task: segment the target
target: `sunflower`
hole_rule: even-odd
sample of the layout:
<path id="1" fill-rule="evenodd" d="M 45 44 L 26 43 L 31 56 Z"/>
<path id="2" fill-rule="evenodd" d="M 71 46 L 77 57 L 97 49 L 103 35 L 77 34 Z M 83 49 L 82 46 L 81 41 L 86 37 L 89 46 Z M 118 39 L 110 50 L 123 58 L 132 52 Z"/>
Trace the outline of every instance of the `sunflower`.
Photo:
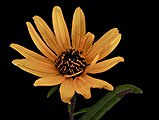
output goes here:
<path id="1" fill-rule="evenodd" d="M 101 60 L 110 54 L 116 47 L 120 41 L 121 35 L 117 28 L 113 28 L 105 33 L 100 39 L 95 42 L 94 41 L 95 36 L 89 32 L 86 33 L 86 25 L 84 13 L 80 7 L 76 7 L 73 17 L 72 23 L 71 38 L 70 38 L 67 26 L 65 22 L 61 8 L 58 6 L 54 6 L 52 13 L 52 18 L 54 33 L 52 31 L 46 23 L 42 18 L 36 15 L 33 18 L 36 27 L 38 31 L 38 33 L 30 22 L 26 22 L 29 33 L 34 43 L 43 55 L 41 55 L 20 45 L 13 43 L 9 46 L 14 49 L 22 55 L 25 59 L 16 59 L 11 62 L 23 70 L 39 77 L 33 84 L 35 86 L 51 86 L 60 85 L 59 89 L 61 100 L 65 103 L 69 104 L 75 93 L 82 95 L 86 99 L 91 98 L 91 88 L 103 88 L 111 91 L 114 89 L 111 84 L 103 80 L 91 77 L 90 74 L 95 74 L 99 73 L 104 72 L 116 65 L 118 63 L 124 61 L 124 58 L 119 56 L 111 58 L 106 60 Z"/>

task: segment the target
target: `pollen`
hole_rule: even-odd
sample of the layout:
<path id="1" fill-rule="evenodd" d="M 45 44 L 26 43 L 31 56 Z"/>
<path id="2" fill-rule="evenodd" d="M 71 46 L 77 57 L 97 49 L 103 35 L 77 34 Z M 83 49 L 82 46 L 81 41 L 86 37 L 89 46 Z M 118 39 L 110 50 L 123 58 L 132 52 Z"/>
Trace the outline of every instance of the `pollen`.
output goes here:
<path id="1" fill-rule="evenodd" d="M 55 62 L 55 67 L 58 68 L 58 69 L 60 73 L 65 75 L 74 76 L 83 72 L 86 66 L 85 56 L 84 58 L 83 53 L 83 52 L 72 48 L 70 49 L 66 49 L 63 53 L 59 55 Z"/>

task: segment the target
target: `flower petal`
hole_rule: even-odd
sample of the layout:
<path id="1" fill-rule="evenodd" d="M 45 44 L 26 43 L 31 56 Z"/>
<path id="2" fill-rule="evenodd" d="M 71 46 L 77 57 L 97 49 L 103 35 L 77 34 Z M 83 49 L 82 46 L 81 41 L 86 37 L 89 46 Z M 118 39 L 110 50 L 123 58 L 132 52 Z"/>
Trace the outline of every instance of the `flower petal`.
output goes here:
<path id="1" fill-rule="evenodd" d="M 43 62 L 36 60 L 37 61 L 33 60 L 21 59 L 17 59 L 12 61 L 14 64 L 24 66 L 31 69 L 45 73 L 49 73 L 55 75 L 59 74 L 58 70 L 56 69 L 58 68 L 55 68 L 53 63 L 51 64 Z"/>
<path id="2" fill-rule="evenodd" d="M 86 73 L 91 69 L 92 69 L 98 60 L 99 56 L 99 55 L 98 53 L 91 63 L 85 70 L 83 74 Z"/>
<path id="3" fill-rule="evenodd" d="M 69 34 L 66 23 L 65 22 L 61 8 L 57 6 L 56 5 L 53 9 L 52 17 L 54 30 L 58 44 L 61 49 L 66 50 L 64 49 L 69 48 L 71 47 L 70 43 L 70 39 Z"/>
<path id="4" fill-rule="evenodd" d="M 112 91 L 114 89 L 112 85 L 105 81 L 91 77 L 87 75 L 83 75 L 81 76 L 84 80 L 85 78 L 85 80 L 90 87 L 95 88 L 102 88 Z"/>
<path id="5" fill-rule="evenodd" d="M 98 41 L 94 43 L 92 48 L 90 52 L 86 55 L 86 58 L 89 64 L 91 62 L 97 53 L 99 53 L 100 57 L 99 55 L 99 60 L 100 60 L 108 55 L 115 49 L 119 42 L 121 38 L 121 34 L 117 32 L 119 31 L 117 30 L 119 29 L 116 28 L 112 29 L 104 34 Z"/>
<path id="6" fill-rule="evenodd" d="M 81 40 L 81 41 L 79 49 L 84 50 L 84 52 L 86 55 L 88 51 L 89 52 L 92 47 L 92 46 L 94 39 L 95 36 L 89 32 L 85 35 L 84 35 L 82 39 Z"/>
<path id="7" fill-rule="evenodd" d="M 122 57 L 116 57 L 109 59 L 98 63 L 93 66 L 93 67 L 86 72 L 94 74 L 103 72 L 108 70 L 114 66 L 118 63 L 120 62 L 124 62 L 124 58 Z"/>
<path id="8" fill-rule="evenodd" d="M 61 75 L 52 76 L 54 75 L 50 76 L 48 76 L 40 78 L 34 82 L 34 86 L 52 86 L 57 85 L 63 82 L 64 81 L 64 77 Z"/>
<path id="9" fill-rule="evenodd" d="M 53 61 L 56 59 L 56 55 L 47 47 L 38 34 L 35 30 L 30 22 L 26 22 L 28 29 L 29 32 L 32 39 L 34 43 L 41 52 L 49 59 Z"/>
<path id="10" fill-rule="evenodd" d="M 75 91 L 79 94 L 83 95 L 85 99 L 89 99 L 91 96 L 90 90 L 90 86 L 87 84 L 86 80 L 81 77 L 78 77 L 74 79 L 73 84 Z"/>
<path id="11" fill-rule="evenodd" d="M 73 87 L 73 79 L 71 78 L 65 78 L 65 79 L 61 85 L 60 86 L 60 92 L 61 100 L 65 103 L 66 103 L 70 104 L 71 102 L 70 101 L 74 95 L 75 93 L 75 91 Z"/>
<path id="12" fill-rule="evenodd" d="M 100 46 L 104 44 L 105 43 L 106 44 L 110 38 L 111 38 L 116 35 L 119 31 L 117 28 L 114 28 L 110 30 L 103 35 L 99 40 L 94 43 L 93 47 L 95 48 Z"/>
<path id="13" fill-rule="evenodd" d="M 35 62 L 34 60 L 34 62 L 29 60 L 23 59 L 15 59 L 17 60 L 13 60 L 12 63 L 16 66 L 27 72 L 40 77 L 55 75 L 59 74 L 58 73 L 58 72 L 55 68 L 51 67 L 53 68 L 50 67 L 49 69 L 49 64 L 47 63 L 42 62 L 38 61 Z"/>
<path id="14" fill-rule="evenodd" d="M 100 60 L 109 55 L 116 47 L 119 43 L 121 39 L 121 34 L 119 34 L 117 35 L 112 38 L 111 37 L 111 42 L 109 42 L 109 43 L 105 45 L 103 51 L 102 49 L 100 53 L 99 60 Z"/>
<path id="15" fill-rule="evenodd" d="M 53 63 L 51 61 L 43 56 L 36 53 L 20 45 L 12 43 L 10 46 L 10 47 L 14 49 L 26 58 L 32 60 L 38 60 L 49 63 Z"/>
<path id="16" fill-rule="evenodd" d="M 38 16 L 34 16 L 33 18 L 36 26 L 38 30 L 48 46 L 57 54 L 61 53 L 63 51 L 61 51 L 57 42 L 55 36 L 52 31 L 46 23 L 42 18 Z"/>
<path id="17" fill-rule="evenodd" d="M 72 27 L 72 35 L 71 33 L 72 37 L 72 44 L 73 48 L 74 48 L 78 49 L 80 44 L 80 41 L 82 38 L 86 33 L 85 17 L 83 12 L 81 8 L 80 7 L 76 8 L 76 9 L 73 16 Z"/>

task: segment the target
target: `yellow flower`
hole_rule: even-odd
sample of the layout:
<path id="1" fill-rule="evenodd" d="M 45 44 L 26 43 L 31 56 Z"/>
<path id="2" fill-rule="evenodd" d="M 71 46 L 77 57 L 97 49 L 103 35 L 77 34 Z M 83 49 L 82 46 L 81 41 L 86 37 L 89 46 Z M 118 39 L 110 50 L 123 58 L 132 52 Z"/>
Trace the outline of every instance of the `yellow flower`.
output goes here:
<path id="1" fill-rule="evenodd" d="M 70 101 L 76 92 L 77 93 L 83 95 L 85 99 L 89 99 L 91 96 L 90 88 L 103 88 L 111 91 L 113 90 L 113 86 L 107 82 L 87 75 L 87 73 L 93 74 L 100 73 L 106 71 L 114 66 L 118 63 L 124 61 L 123 57 L 118 56 L 104 61 L 100 61 L 112 52 L 118 44 L 121 38 L 121 34 L 119 32 L 117 28 L 114 28 L 105 33 L 98 41 L 94 42 L 94 35 L 88 31 L 86 34 L 86 28 L 85 17 L 83 12 L 80 7 L 76 8 L 73 16 L 71 36 L 71 41 L 69 34 L 67 26 L 65 22 L 61 8 L 57 6 L 54 6 L 52 14 L 52 18 L 54 33 L 52 31 L 41 17 L 37 16 L 34 16 L 33 19 L 36 26 L 40 35 L 36 31 L 30 22 L 26 22 L 28 30 L 33 41 L 36 46 L 41 52 L 43 56 L 32 51 L 24 47 L 17 44 L 12 43 L 10 46 L 26 58 L 24 59 L 16 59 L 11 62 L 23 70 L 32 74 L 41 77 L 35 81 L 34 86 L 49 86 L 60 85 L 59 91 L 60 91 L 61 100 L 66 103 L 70 104 Z"/>

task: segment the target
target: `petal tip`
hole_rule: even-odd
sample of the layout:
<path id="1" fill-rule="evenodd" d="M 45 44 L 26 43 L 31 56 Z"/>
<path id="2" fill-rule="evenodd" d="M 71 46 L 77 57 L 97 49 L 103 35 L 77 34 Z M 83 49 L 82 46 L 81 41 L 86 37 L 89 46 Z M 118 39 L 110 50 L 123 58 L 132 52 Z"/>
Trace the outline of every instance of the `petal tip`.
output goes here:
<path id="1" fill-rule="evenodd" d="M 28 27 L 32 24 L 30 22 L 26 22 L 27 27 Z"/>
<path id="2" fill-rule="evenodd" d="M 114 89 L 114 87 L 112 87 L 108 90 L 113 91 Z"/>
<path id="3" fill-rule="evenodd" d="M 66 102 L 69 104 L 71 104 L 71 102 Z"/>
<path id="4" fill-rule="evenodd" d="M 124 58 L 119 56 L 120 57 L 120 61 L 123 62 L 124 62 Z"/>
<path id="5" fill-rule="evenodd" d="M 76 10 L 83 10 L 79 7 L 77 7 Z"/>
<path id="6" fill-rule="evenodd" d="M 67 99 L 69 98 L 65 99 L 61 97 L 62 102 L 69 104 L 71 104 L 70 100 L 71 102 L 71 98 Z"/>
<path id="7" fill-rule="evenodd" d="M 103 88 L 108 90 L 110 91 L 113 91 L 114 89 L 114 87 L 110 84 L 108 85 L 107 85 Z"/>
<path id="8" fill-rule="evenodd" d="M 12 49 L 14 47 L 15 43 L 11 43 L 10 46 Z"/>
<path id="9" fill-rule="evenodd" d="M 36 81 L 35 81 L 33 85 L 35 87 L 39 86 L 38 85 Z"/>
<path id="10" fill-rule="evenodd" d="M 123 59 L 122 57 L 121 62 L 124 62 L 124 58 Z"/>
<path id="11" fill-rule="evenodd" d="M 85 99 L 90 99 L 91 98 L 91 94 L 84 96 Z"/>
<path id="12" fill-rule="evenodd" d="M 120 30 L 116 27 L 114 28 L 113 28 L 109 31 L 116 33 L 120 32 L 118 31 Z"/>
<path id="13" fill-rule="evenodd" d="M 112 85 L 107 88 L 109 91 L 113 91 L 114 89 L 114 87 Z"/>
<path id="14" fill-rule="evenodd" d="M 58 12 L 58 11 L 62 9 L 58 6 L 56 6 L 52 9 L 55 10 Z"/>
<path id="15" fill-rule="evenodd" d="M 17 65 L 17 64 L 16 60 L 12 60 L 11 63 L 15 65 Z"/>
<path id="16" fill-rule="evenodd" d="M 35 20 L 39 18 L 39 17 L 40 16 L 36 15 L 32 17 L 34 21 Z"/>

